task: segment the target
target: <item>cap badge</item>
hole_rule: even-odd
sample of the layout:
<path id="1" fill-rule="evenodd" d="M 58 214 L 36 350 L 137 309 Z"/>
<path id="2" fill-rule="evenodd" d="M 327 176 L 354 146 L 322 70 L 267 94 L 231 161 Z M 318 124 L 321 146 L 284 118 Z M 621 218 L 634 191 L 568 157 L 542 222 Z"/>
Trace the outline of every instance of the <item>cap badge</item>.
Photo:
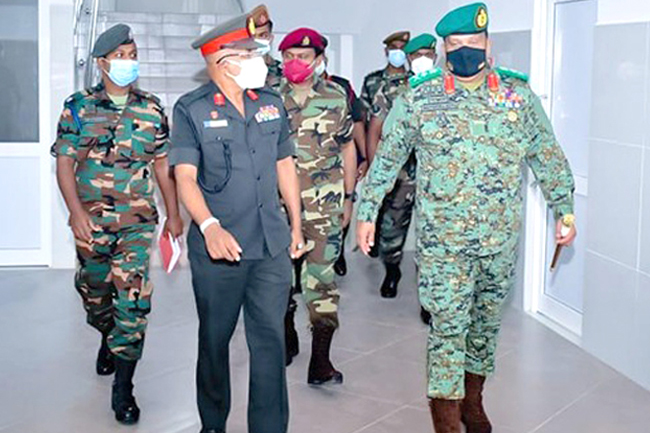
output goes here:
<path id="1" fill-rule="evenodd" d="M 253 18 L 249 18 L 248 27 L 249 35 L 253 36 L 255 34 L 256 30 L 256 26 Z"/>
<path id="2" fill-rule="evenodd" d="M 302 42 L 302 45 L 305 46 L 309 46 L 311 44 L 311 40 L 310 40 L 309 36 L 305 36 Z"/>
<path id="3" fill-rule="evenodd" d="M 479 9 L 477 13 L 476 20 L 476 24 L 477 28 L 482 29 L 486 27 L 488 23 L 488 15 L 487 10 L 483 7 L 479 8 Z"/>

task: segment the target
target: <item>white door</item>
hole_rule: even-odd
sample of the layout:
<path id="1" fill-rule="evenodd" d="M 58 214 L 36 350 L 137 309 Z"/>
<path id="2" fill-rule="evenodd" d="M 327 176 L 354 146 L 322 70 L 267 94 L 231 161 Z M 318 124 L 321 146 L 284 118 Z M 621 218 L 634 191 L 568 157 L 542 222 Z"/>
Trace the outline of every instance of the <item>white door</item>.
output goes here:
<path id="1" fill-rule="evenodd" d="M 545 205 L 539 204 L 546 221 L 545 236 L 542 245 L 530 246 L 534 248 L 540 247 L 546 252 L 539 256 L 538 266 L 543 266 L 538 284 L 530 289 L 539 291 L 535 297 L 537 301 L 534 310 L 553 320 L 577 335 L 581 335 L 584 268 L 586 248 L 586 226 L 588 183 L 588 143 L 593 47 L 593 32 L 597 18 L 597 2 L 593 0 L 550 0 L 548 4 L 548 45 L 547 49 L 549 62 L 545 67 L 548 72 L 549 106 L 550 116 L 557 136 L 570 162 L 576 182 L 575 209 L 579 231 L 579 236 L 574 246 L 563 251 L 558 267 L 553 274 L 549 269 L 555 249 L 553 237 L 555 226 L 553 215 L 545 210 Z"/>
<path id="2" fill-rule="evenodd" d="M 50 160 L 48 153 L 50 142 L 48 75 L 48 53 L 47 38 L 39 37 L 49 32 L 46 2 L 42 0 L 0 0 L 0 86 L 1 90 L 0 103 L 0 204 L 0 266 L 48 265 L 50 261 Z"/>

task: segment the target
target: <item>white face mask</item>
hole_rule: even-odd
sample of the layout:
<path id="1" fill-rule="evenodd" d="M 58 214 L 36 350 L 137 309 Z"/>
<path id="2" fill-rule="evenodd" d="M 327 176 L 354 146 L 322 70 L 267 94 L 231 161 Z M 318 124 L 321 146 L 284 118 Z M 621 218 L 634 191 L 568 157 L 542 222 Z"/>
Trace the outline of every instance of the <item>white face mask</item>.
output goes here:
<path id="1" fill-rule="evenodd" d="M 263 58 L 258 56 L 250 59 L 242 60 L 238 62 L 227 60 L 227 61 L 240 67 L 240 73 L 236 76 L 229 74 L 238 85 L 238 86 L 244 90 L 249 89 L 257 89 L 262 87 L 265 85 L 268 72 L 268 68 Z"/>
<path id="2" fill-rule="evenodd" d="M 314 70 L 315 76 L 319 76 L 323 75 L 326 71 L 326 66 L 325 61 L 321 61 L 320 64 L 317 65 Z"/>
<path id="3" fill-rule="evenodd" d="M 268 54 L 271 50 L 271 41 L 267 39 L 257 38 L 254 41 L 264 46 L 258 49 L 261 54 L 264 55 Z"/>
<path id="4" fill-rule="evenodd" d="M 414 74 L 418 75 L 429 71 L 434 69 L 434 60 L 430 58 L 425 56 L 421 56 L 411 62 L 411 69 Z"/>

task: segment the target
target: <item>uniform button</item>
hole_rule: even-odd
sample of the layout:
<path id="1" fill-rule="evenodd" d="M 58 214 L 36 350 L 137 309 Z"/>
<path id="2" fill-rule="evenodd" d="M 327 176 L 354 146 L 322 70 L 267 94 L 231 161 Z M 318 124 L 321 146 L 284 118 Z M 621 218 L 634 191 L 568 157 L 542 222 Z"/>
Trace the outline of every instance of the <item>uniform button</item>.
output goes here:
<path id="1" fill-rule="evenodd" d="M 261 176 L 257 176 L 257 180 L 260 181 L 261 180 Z"/>
<path id="2" fill-rule="evenodd" d="M 256 151 L 254 148 L 251 152 L 253 153 L 251 154 L 255 154 L 256 152 Z"/>
<path id="3" fill-rule="evenodd" d="M 259 206 L 260 210 L 261 209 L 263 208 L 263 204 L 260 203 Z"/>

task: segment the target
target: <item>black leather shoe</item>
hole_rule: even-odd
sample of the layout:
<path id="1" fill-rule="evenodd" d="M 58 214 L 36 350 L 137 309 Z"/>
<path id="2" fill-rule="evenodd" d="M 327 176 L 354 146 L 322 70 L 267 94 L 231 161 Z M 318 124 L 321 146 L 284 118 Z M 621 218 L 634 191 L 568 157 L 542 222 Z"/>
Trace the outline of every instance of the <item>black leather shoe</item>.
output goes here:
<path id="1" fill-rule="evenodd" d="M 383 298 L 395 298 L 397 294 L 398 285 L 401 278 L 401 272 L 398 264 L 385 264 L 386 270 L 386 275 L 381 287 L 380 293 Z"/>
<path id="2" fill-rule="evenodd" d="M 421 308 L 420 316 L 423 323 L 427 325 L 430 325 L 431 319 L 431 314 L 426 310 L 422 307 Z"/>
<path id="3" fill-rule="evenodd" d="M 115 357 L 112 353 L 108 347 L 106 337 L 102 337 L 102 342 L 98 354 L 96 362 L 96 373 L 101 376 L 107 376 L 113 374 L 115 371 Z"/>
<path id="4" fill-rule="evenodd" d="M 127 425 L 131 425 L 136 424 L 139 420 L 140 414 L 140 410 L 133 395 L 133 385 L 132 381 L 137 361 L 128 361 L 120 358 L 116 358 L 116 372 L 112 390 L 112 408 L 115 413 L 115 417 L 118 422 Z"/>
<path id="5" fill-rule="evenodd" d="M 337 260 L 334 265 L 334 270 L 337 275 L 341 276 L 345 276 L 347 273 L 347 265 L 344 253 L 342 251 L 341 254 Z"/>

